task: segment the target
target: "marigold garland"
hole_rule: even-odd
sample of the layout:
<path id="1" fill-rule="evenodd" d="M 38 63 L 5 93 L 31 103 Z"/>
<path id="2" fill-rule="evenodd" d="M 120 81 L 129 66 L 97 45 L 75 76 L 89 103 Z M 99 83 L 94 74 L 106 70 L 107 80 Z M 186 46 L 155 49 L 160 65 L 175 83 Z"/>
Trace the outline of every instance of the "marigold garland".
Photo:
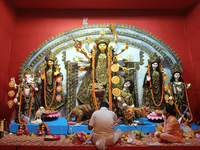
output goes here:
<path id="1" fill-rule="evenodd" d="M 174 104 L 176 108 L 176 109 L 179 114 L 183 119 L 185 122 L 191 122 L 193 120 L 193 116 L 191 110 L 189 101 L 188 96 L 187 89 L 186 88 L 186 84 L 184 83 L 185 90 L 187 103 L 188 105 L 189 110 L 191 117 L 191 118 L 192 119 L 188 120 L 183 116 L 179 110 L 179 109 L 174 98 L 174 96 L 171 88 L 170 85 L 171 82 L 169 82 L 168 86 L 172 97 L 174 102 Z"/>
<path id="2" fill-rule="evenodd" d="M 55 80 L 54 87 L 52 100 L 49 106 L 47 105 L 46 98 L 46 78 L 45 69 L 43 66 L 44 78 L 44 98 L 45 106 L 46 108 L 50 108 L 52 105 L 55 97 L 56 83 L 56 78 Z"/>
<path id="3" fill-rule="evenodd" d="M 25 122 L 21 122 L 20 114 L 21 108 L 22 94 L 22 89 L 24 82 L 22 82 L 20 86 L 20 101 L 18 113 L 18 120 L 20 124 L 23 123 L 27 123 Z M 31 97 L 31 102 L 29 110 L 29 119 L 30 117 L 32 106 L 33 94 L 33 90 L 32 88 Z"/>
<path id="4" fill-rule="evenodd" d="M 108 64 L 109 78 L 109 107 L 111 111 L 112 109 L 112 95 L 111 86 L 111 82 L 112 78 L 111 80 L 112 77 L 112 73 L 111 75 L 112 71 L 111 73 L 111 67 L 112 63 L 111 65 L 112 57 L 112 51 L 109 46 L 108 49 L 109 55 L 108 60 Z"/>
<path id="5" fill-rule="evenodd" d="M 150 87 L 152 98 L 154 105 L 158 107 L 162 104 L 163 98 L 164 91 L 163 93 L 164 89 L 163 88 L 164 87 L 164 83 L 162 83 L 162 90 L 161 100 L 159 104 L 156 104 L 154 97 L 152 86 L 151 79 L 150 82 Z M 148 64 L 148 74 L 151 78 L 150 72 L 150 68 Z M 161 64 L 161 68 L 162 70 L 162 66 Z M 163 74 L 162 77 L 163 79 Z"/>
<path id="6" fill-rule="evenodd" d="M 92 62 L 92 90 L 93 102 L 95 109 L 95 111 L 98 110 L 96 99 L 95 90 L 95 51 L 93 48 Z"/>

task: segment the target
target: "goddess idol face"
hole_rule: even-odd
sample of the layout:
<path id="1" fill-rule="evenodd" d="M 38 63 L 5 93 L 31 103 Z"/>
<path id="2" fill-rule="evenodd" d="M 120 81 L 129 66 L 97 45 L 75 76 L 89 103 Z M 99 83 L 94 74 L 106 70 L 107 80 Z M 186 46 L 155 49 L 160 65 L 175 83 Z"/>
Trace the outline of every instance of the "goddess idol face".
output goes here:
<path id="1" fill-rule="evenodd" d="M 158 65 L 157 61 L 156 63 L 155 61 L 152 65 L 153 70 L 154 69 L 157 69 Z"/>
<path id="2" fill-rule="evenodd" d="M 99 50 L 103 53 L 104 53 L 107 47 L 108 46 L 104 43 L 100 43 L 98 46 Z"/>
<path id="3" fill-rule="evenodd" d="M 131 86 L 131 84 L 128 80 L 124 85 L 125 88 L 126 86 L 126 88 Z"/>
<path id="4" fill-rule="evenodd" d="M 53 66 L 54 62 L 50 60 L 49 59 L 47 63 L 49 67 Z"/>
<path id="5" fill-rule="evenodd" d="M 180 77 L 180 73 L 175 73 L 174 76 L 175 80 L 178 81 Z"/>

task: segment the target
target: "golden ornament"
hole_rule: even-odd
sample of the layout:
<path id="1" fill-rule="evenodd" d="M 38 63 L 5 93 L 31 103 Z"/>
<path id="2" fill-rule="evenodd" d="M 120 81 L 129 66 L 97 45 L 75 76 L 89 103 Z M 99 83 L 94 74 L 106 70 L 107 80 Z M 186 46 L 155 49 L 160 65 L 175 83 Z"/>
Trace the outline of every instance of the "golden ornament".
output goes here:
<path id="1" fill-rule="evenodd" d="M 168 85 L 165 85 L 164 88 L 165 91 L 168 91 Z"/>
<path id="2" fill-rule="evenodd" d="M 167 81 L 168 77 L 166 75 L 164 76 L 163 77 L 163 81 Z"/>
<path id="3" fill-rule="evenodd" d="M 166 94 L 164 97 L 167 102 L 169 100 L 169 96 Z"/>
<path id="4" fill-rule="evenodd" d="M 117 64 L 113 64 L 111 67 L 111 70 L 114 72 L 118 72 L 119 70 L 119 66 Z"/>
<path id="5" fill-rule="evenodd" d="M 11 87 L 11 88 L 15 86 L 15 82 L 14 81 L 10 81 L 9 83 L 9 87 Z"/>
<path id="6" fill-rule="evenodd" d="M 174 104 L 174 101 L 173 100 L 169 100 L 169 104 L 172 105 Z"/>
<path id="7" fill-rule="evenodd" d="M 120 78 L 117 76 L 113 76 L 112 79 L 112 83 L 117 84 L 120 82 Z"/>
<path id="8" fill-rule="evenodd" d="M 12 109 L 13 104 L 14 106 L 14 101 L 13 100 L 9 100 L 7 103 L 10 109 L 11 107 Z"/>
<path id="9" fill-rule="evenodd" d="M 117 97 L 120 96 L 121 92 L 122 91 L 118 88 L 114 88 L 112 91 L 113 95 Z"/>
<path id="10" fill-rule="evenodd" d="M 12 97 L 16 94 L 15 93 L 13 90 L 10 90 L 8 93 L 9 96 Z"/>

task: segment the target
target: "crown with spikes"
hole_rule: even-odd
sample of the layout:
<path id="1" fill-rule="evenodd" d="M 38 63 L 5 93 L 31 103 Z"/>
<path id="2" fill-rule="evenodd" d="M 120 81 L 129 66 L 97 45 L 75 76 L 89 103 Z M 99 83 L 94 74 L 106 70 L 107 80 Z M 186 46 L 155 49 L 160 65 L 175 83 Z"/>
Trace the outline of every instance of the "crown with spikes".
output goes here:
<path id="1" fill-rule="evenodd" d="M 159 64 L 161 60 L 160 56 L 158 56 L 156 52 L 151 56 L 150 55 L 150 59 L 148 61 L 149 64 L 151 64 L 155 62 L 157 62 Z"/>
<path id="2" fill-rule="evenodd" d="M 172 74 L 177 73 L 181 73 L 181 75 L 183 71 L 182 66 L 182 65 L 178 63 L 174 63 L 171 67 L 171 72 Z"/>
<path id="3" fill-rule="evenodd" d="M 23 73 L 24 77 L 27 73 L 28 74 L 32 75 L 33 73 L 33 71 L 31 67 L 29 66 L 27 66 L 23 71 Z"/>
<path id="4" fill-rule="evenodd" d="M 56 57 L 51 51 L 50 49 L 47 55 L 46 54 L 45 60 L 47 61 L 51 60 L 51 61 L 55 62 L 57 58 Z"/>
<path id="5" fill-rule="evenodd" d="M 104 42 L 108 45 L 110 43 L 110 39 L 104 36 L 105 34 L 105 30 L 103 29 L 101 29 L 99 33 L 101 36 L 95 39 L 95 42 L 98 46 L 99 43 Z"/>

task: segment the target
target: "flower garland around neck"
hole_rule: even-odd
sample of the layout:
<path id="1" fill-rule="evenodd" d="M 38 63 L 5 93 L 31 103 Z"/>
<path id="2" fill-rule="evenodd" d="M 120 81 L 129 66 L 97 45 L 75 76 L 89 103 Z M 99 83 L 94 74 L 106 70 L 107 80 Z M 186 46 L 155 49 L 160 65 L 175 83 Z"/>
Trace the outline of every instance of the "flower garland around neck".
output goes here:
<path id="1" fill-rule="evenodd" d="M 149 83 L 150 81 L 150 86 L 151 94 L 154 105 L 158 107 L 162 104 L 164 91 L 164 84 L 162 81 L 162 91 L 161 100 L 159 104 L 156 104 L 154 97 L 152 86 L 152 83 L 150 79 Z M 148 64 L 148 74 L 151 78 L 150 72 L 150 68 Z M 162 69 L 162 64 L 161 66 L 161 71 Z M 162 73 L 162 77 L 163 79 L 163 75 Z"/>
<path id="2" fill-rule="evenodd" d="M 112 50 L 110 49 L 110 45 L 108 48 L 108 54 L 109 52 L 108 59 L 108 64 L 109 78 L 109 106 L 111 111 L 112 109 L 112 98 L 111 85 L 111 81 L 112 75 L 111 68 L 112 62 L 111 64 L 112 58 Z"/>
<path id="3" fill-rule="evenodd" d="M 93 102 L 95 109 L 95 111 L 98 110 L 96 99 L 95 88 L 95 49 L 93 49 L 92 58 L 92 90 Z"/>
<path id="4" fill-rule="evenodd" d="M 45 69 L 43 66 L 44 78 L 44 98 L 45 106 L 46 108 L 50 108 L 52 105 L 55 97 L 56 83 L 56 78 L 55 80 L 53 92 L 52 100 L 49 106 L 47 105 L 46 96 L 46 76 Z"/>
<path id="5" fill-rule="evenodd" d="M 185 122 L 191 122 L 193 120 L 193 116 L 191 110 L 189 101 L 188 96 L 187 89 L 186 88 L 186 84 L 184 83 L 185 90 L 187 103 L 191 117 L 191 118 L 192 119 L 188 120 L 183 116 L 179 110 L 179 109 L 174 98 L 174 96 L 171 88 L 170 85 L 171 82 L 169 82 L 168 86 L 172 97 L 174 101 L 174 106 L 175 104 L 176 109 L 179 114 L 183 119 Z"/>
<path id="6" fill-rule="evenodd" d="M 21 122 L 20 113 L 21 109 L 22 97 L 22 88 L 24 84 L 24 82 L 22 82 L 20 86 L 20 101 L 18 115 L 18 120 L 20 124 L 23 123 L 27 123 L 25 122 Z M 33 89 L 32 87 L 31 95 L 31 99 L 29 111 L 29 118 L 30 118 L 32 106 L 33 96 Z"/>

